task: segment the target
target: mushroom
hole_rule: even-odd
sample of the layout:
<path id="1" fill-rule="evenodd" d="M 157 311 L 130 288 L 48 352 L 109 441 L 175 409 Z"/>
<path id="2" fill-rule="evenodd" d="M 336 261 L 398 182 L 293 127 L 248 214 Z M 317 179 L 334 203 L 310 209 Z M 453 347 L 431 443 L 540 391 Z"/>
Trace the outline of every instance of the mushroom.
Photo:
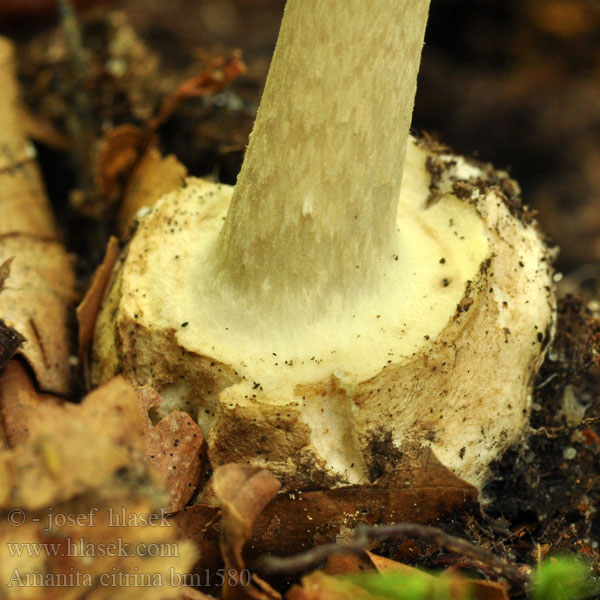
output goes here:
<path id="1" fill-rule="evenodd" d="M 361 0 L 288 0 L 274 57 L 243 166 L 236 188 L 191 178 L 182 189 L 167 194 L 140 219 L 137 231 L 117 265 L 97 322 L 91 360 L 92 381 L 95 385 L 120 372 L 137 384 L 153 386 L 164 399 L 158 411 L 186 410 L 196 418 L 206 436 L 211 467 L 238 461 L 268 468 L 289 489 L 369 485 L 391 468 L 378 454 L 428 448 L 453 473 L 479 487 L 485 482 L 490 463 L 521 437 L 530 411 L 532 382 L 553 333 L 555 313 L 550 252 L 528 210 L 520 206 L 518 186 L 504 173 L 453 154 L 438 144 L 408 136 L 429 1 L 425 0 L 380 0 L 375 7 Z"/>

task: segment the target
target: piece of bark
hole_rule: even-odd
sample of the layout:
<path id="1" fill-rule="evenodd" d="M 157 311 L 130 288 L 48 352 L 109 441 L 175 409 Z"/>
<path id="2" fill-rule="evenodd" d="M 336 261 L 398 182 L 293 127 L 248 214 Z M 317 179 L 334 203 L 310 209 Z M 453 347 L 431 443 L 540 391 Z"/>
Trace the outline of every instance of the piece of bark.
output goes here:
<path id="1" fill-rule="evenodd" d="M 144 455 L 147 463 L 164 483 L 168 494 L 168 500 L 165 507 L 166 513 L 173 513 L 183 509 L 198 487 L 202 466 L 204 440 L 201 429 L 189 414 L 181 411 L 172 411 L 154 426 L 148 412 L 159 406 L 162 400 L 158 393 L 150 387 L 144 386 L 136 389 L 142 412 L 145 426 L 144 447 Z"/>
<path id="2" fill-rule="evenodd" d="M 15 52 L 10 41 L 0 36 L 0 172 L 0 266 L 12 259 L 10 274 L 3 282 L 4 289 L 0 295 L 0 318 L 25 337 L 26 341 L 19 351 L 31 366 L 41 390 L 68 395 L 72 388 L 72 376 L 69 361 L 71 346 L 69 331 L 71 307 L 75 298 L 74 286 L 75 282 L 72 260 L 61 243 L 50 205 L 46 197 L 36 159 L 35 150 L 24 134 L 15 73 Z"/>
<path id="3" fill-rule="evenodd" d="M 169 514 L 182 509 L 190 499 L 195 491 L 199 481 L 201 464 L 200 455 L 203 443 L 203 438 L 200 428 L 187 413 L 175 411 L 162 419 L 156 426 L 145 433 L 145 453 L 146 459 L 158 472 L 165 483 L 169 496 L 165 509 Z"/>

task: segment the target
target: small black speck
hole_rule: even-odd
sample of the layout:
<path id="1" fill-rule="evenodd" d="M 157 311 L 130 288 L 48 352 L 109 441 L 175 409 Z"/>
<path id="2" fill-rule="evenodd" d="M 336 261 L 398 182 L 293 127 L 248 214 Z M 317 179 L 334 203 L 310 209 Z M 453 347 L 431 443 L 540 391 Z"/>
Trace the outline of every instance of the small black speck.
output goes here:
<path id="1" fill-rule="evenodd" d="M 185 321 L 187 322 L 182 323 L 181 326 L 182 327 L 187 327 L 189 323 L 190 322 Z"/>
<path id="2" fill-rule="evenodd" d="M 441 258 L 439 262 L 440 264 L 444 264 L 446 263 L 446 259 L 445 258 Z"/>

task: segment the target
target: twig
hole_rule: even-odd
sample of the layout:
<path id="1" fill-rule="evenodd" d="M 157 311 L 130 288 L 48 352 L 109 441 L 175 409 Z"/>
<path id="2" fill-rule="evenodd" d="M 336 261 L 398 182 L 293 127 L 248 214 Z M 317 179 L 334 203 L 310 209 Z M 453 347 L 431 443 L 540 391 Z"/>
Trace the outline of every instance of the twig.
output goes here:
<path id="1" fill-rule="evenodd" d="M 259 570 L 268 574 L 276 574 L 296 572 L 309 569 L 331 556 L 339 554 L 361 555 L 372 541 L 382 541 L 393 538 L 417 538 L 434 543 L 445 549 L 476 561 L 486 566 L 497 575 L 502 576 L 512 584 L 520 588 L 527 588 L 530 579 L 516 567 L 506 563 L 497 556 L 463 539 L 450 535 L 439 529 L 418 524 L 402 523 L 385 526 L 370 526 L 362 524 L 357 527 L 355 537 L 352 541 L 341 544 L 334 543 L 321 546 L 301 554 L 285 558 L 270 556 L 261 557 L 257 565 Z"/>

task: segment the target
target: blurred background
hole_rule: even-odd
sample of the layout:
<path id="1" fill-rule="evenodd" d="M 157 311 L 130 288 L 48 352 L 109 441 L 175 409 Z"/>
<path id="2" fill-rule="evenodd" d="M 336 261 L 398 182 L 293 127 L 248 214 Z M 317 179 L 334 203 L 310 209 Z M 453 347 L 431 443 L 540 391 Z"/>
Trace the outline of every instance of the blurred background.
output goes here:
<path id="1" fill-rule="evenodd" d="M 521 185 L 525 201 L 537 209 L 544 229 L 562 247 L 558 265 L 568 276 L 563 284 L 598 294 L 600 264 L 600 2 L 596 0 L 432 0 L 413 123 L 416 133 L 426 131 L 458 151 L 508 170 Z M 100 133 L 110 126 L 147 120 L 165 94 L 207 67 L 217 57 L 230 57 L 234 49 L 240 49 L 248 70 L 228 87 L 209 97 L 190 97 L 158 128 L 162 150 L 175 153 L 194 175 L 210 174 L 227 182 L 234 183 L 267 71 L 285 0 L 81 0 L 78 7 L 85 47 L 102 67 L 88 82 L 87 91 L 93 97 L 91 110 Z M 59 86 L 47 66 L 54 61 L 53 68 L 66 59 L 55 36 L 60 29 L 54 0 L 2 0 L 0 4 L 0 31 L 20 41 L 21 76 L 27 102 L 40 127 L 51 124 L 57 130 L 69 133 L 65 106 L 60 108 Z M 66 181 L 74 177 L 71 169 L 60 161 L 56 148 L 37 131 L 42 155 L 50 160 L 49 185 L 58 205 Z M 106 72 L 121 83 L 111 87 L 102 82 Z M 129 62 L 120 68 L 115 58 L 127 56 Z"/>

